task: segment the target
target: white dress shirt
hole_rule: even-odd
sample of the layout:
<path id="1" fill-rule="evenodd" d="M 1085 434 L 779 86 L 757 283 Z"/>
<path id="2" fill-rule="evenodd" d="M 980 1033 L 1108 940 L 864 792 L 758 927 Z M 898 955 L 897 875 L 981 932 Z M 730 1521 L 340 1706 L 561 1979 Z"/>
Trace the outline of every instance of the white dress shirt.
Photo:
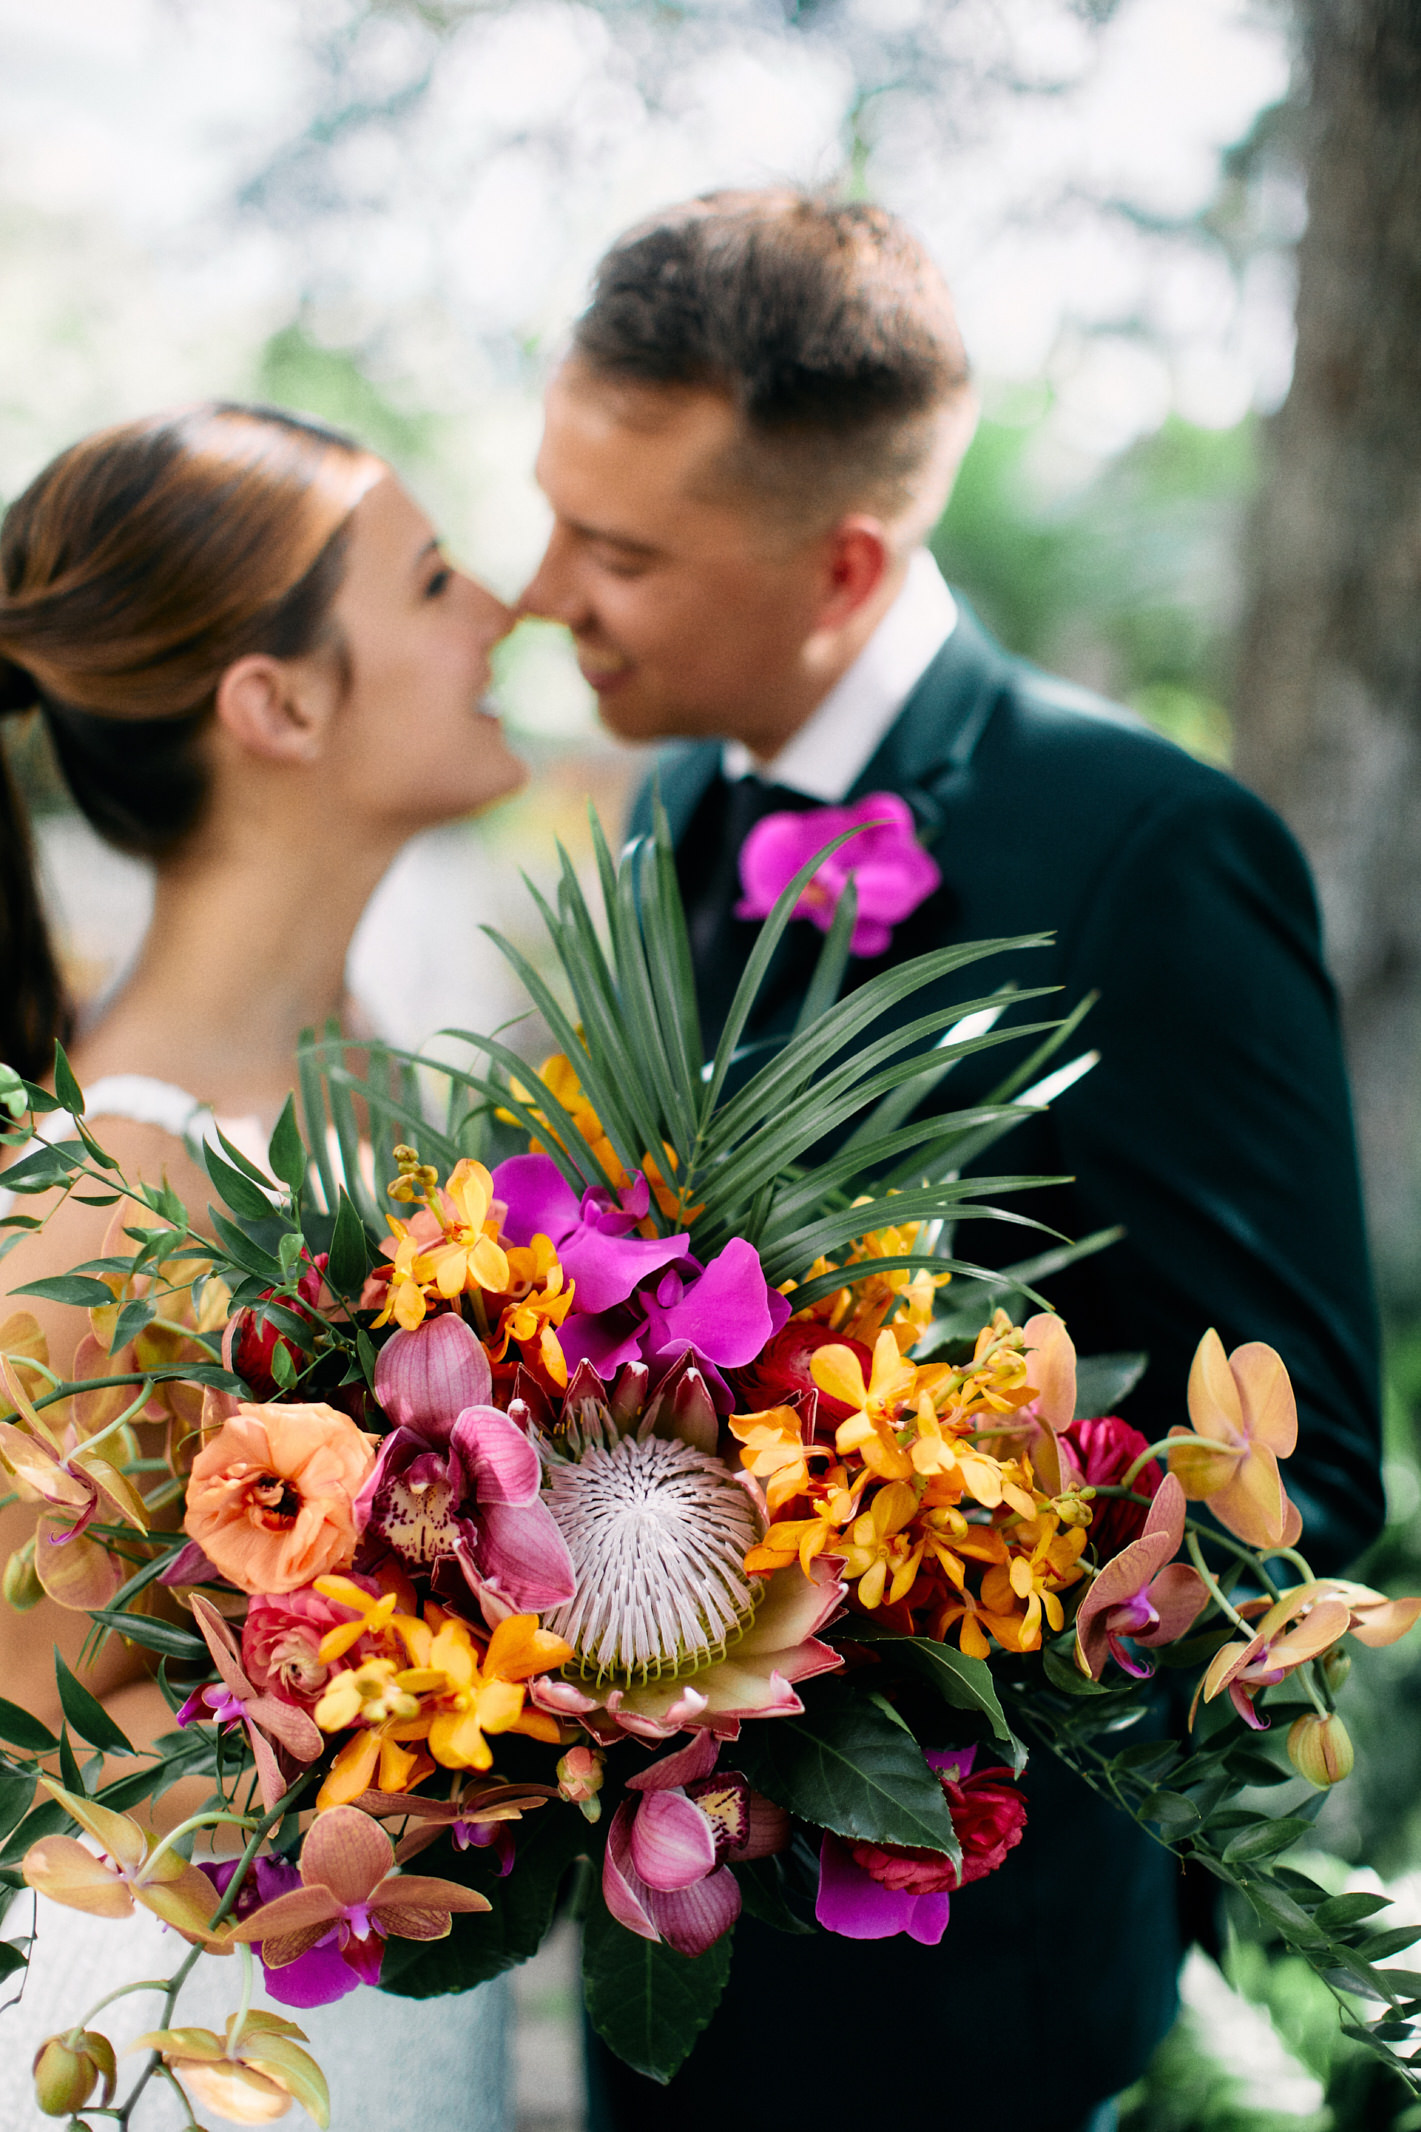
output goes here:
<path id="1" fill-rule="evenodd" d="M 915 687 L 952 632 L 958 616 L 955 603 L 932 555 L 923 547 L 912 554 L 901 589 L 859 655 L 782 750 L 772 760 L 761 762 L 739 741 L 724 744 L 722 771 L 729 781 L 755 775 L 830 805 L 842 802 L 869 761 Z"/>

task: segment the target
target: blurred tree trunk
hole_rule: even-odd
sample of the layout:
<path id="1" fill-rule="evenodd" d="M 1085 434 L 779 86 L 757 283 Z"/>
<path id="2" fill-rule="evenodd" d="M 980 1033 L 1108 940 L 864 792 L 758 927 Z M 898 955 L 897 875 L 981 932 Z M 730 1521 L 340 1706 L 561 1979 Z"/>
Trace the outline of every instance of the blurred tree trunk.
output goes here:
<path id="1" fill-rule="evenodd" d="M 1311 67 L 1307 118 L 1308 225 L 1300 247 L 1296 363 L 1290 394 L 1271 427 L 1269 466 L 1246 563 L 1250 578 L 1237 698 L 1240 774 L 1282 811 L 1302 840 L 1318 876 L 1332 965 L 1343 996 L 1379 1269 L 1391 1301 L 1415 1303 L 1421 1278 L 1421 0 L 1298 0 Z"/>

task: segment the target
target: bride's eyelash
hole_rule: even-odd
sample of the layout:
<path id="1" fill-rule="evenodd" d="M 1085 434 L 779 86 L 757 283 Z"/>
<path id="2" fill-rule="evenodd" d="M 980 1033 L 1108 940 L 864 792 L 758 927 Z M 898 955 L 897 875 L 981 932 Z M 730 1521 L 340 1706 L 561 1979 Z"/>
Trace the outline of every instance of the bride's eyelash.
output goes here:
<path id="1" fill-rule="evenodd" d="M 439 567 L 432 573 L 425 586 L 425 597 L 430 599 L 437 598 L 446 590 L 452 581 L 453 575 L 452 568 L 446 564 Z"/>

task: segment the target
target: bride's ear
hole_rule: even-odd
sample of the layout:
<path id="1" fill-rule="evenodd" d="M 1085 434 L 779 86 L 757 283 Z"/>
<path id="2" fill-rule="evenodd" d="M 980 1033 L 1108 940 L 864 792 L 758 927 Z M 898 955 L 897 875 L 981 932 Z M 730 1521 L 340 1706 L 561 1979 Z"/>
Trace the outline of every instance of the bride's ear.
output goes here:
<path id="1" fill-rule="evenodd" d="M 242 749 L 270 761 L 296 763 L 313 762 L 321 754 L 331 708 L 317 679 L 294 663 L 258 653 L 238 659 L 223 673 L 214 703 L 218 720 Z"/>

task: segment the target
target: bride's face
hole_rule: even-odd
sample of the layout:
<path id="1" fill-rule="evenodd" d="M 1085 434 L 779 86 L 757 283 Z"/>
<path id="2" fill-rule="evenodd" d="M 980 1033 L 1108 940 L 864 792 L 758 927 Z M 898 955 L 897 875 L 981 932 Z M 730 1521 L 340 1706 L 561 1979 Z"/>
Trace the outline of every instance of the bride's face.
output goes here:
<path id="1" fill-rule="evenodd" d="M 498 720 L 481 706 L 490 682 L 490 653 L 514 622 L 511 612 L 490 591 L 452 566 L 442 553 L 430 522 L 392 473 L 384 475 L 364 496 L 352 514 L 345 575 L 332 612 L 348 654 L 348 685 L 329 732 L 325 764 L 344 805 L 374 822 L 410 830 L 470 813 L 519 788 L 526 768 L 510 751 Z"/>

